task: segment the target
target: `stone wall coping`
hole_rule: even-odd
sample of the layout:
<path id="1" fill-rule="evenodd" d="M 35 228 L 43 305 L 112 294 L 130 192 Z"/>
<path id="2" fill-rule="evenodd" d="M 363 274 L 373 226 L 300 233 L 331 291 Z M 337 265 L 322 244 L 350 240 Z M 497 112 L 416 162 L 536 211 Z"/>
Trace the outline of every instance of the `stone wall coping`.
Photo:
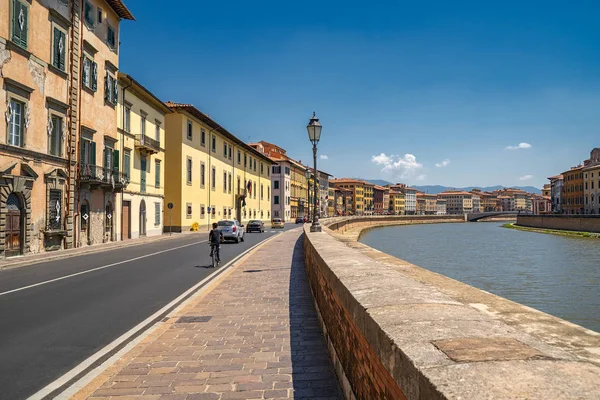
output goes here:
<path id="1" fill-rule="evenodd" d="M 304 226 L 305 238 L 316 255 L 317 266 L 387 370 L 408 399 L 444 399 L 448 398 L 483 399 L 527 398 L 532 399 L 563 398 L 600 399 L 600 334 L 560 319 L 421 268 L 356 242 L 341 242 L 327 226 L 336 223 L 329 219 L 321 233 L 310 233 L 308 223 Z"/>

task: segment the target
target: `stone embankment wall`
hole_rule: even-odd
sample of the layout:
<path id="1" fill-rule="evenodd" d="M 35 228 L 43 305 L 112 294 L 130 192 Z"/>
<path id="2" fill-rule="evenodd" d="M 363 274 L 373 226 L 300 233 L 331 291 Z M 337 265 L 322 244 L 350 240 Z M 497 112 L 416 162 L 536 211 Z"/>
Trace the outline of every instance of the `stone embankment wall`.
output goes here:
<path id="1" fill-rule="evenodd" d="M 547 229 L 562 230 L 576 231 L 600 233 L 600 215 L 555 215 L 533 216 L 524 216 L 518 215 L 516 225 L 527 227 Z"/>
<path id="2" fill-rule="evenodd" d="M 546 399 L 600 399 L 600 334 L 426 270 L 370 248 L 326 227 L 319 233 L 310 233 L 308 223 L 305 227 L 304 245 L 307 273 L 329 349 L 346 399 L 506 399 L 511 398 Z M 324 222 L 334 227 L 373 226 L 354 217 L 352 221 L 330 220 Z M 347 230 L 351 237 L 357 237 L 353 230 Z"/>

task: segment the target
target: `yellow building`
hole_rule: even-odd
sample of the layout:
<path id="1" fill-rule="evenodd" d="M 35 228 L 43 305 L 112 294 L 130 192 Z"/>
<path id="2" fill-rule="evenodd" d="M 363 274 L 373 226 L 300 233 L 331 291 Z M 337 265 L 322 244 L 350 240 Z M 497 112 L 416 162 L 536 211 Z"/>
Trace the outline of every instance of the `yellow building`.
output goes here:
<path id="1" fill-rule="evenodd" d="M 192 105 L 167 102 L 166 105 L 174 112 L 165 116 L 166 137 L 165 146 L 165 178 L 168 183 L 165 187 L 165 204 L 173 202 L 173 209 L 165 212 L 165 230 L 182 231 L 189 230 L 196 222 L 201 230 L 208 230 L 212 223 L 225 218 L 236 218 L 243 224 L 252 218 L 270 222 L 271 209 L 270 171 L 273 162 L 263 154 L 242 141 Z"/>
<path id="2" fill-rule="evenodd" d="M 143 86 L 129 75 L 119 72 L 118 77 L 119 85 L 122 89 L 119 98 L 117 120 L 120 150 L 122 156 L 121 171 L 129 182 L 122 195 L 117 197 L 117 208 L 120 212 L 120 223 L 117 230 L 121 240 L 162 234 L 164 218 L 164 195 L 165 181 L 164 177 L 165 159 L 165 114 L 171 113 L 170 109 Z"/>
<path id="3" fill-rule="evenodd" d="M 364 194 L 364 214 L 367 215 L 372 215 L 374 212 L 374 189 L 375 185 L 368 182 L 363 182 Z"/>
<path id="4" fill-rule="evenodd" d="M 120 222 L 116 196 L 127 186 L 127 179 L 120 173 L 121 149 L 117 127 L 117 105 L 120 92 L 118 81 L 120 20 L 134 18 L 121 1 L 109 0 L 83 0 L 81 14 L 81 54 L 78 66 L 81 79 L 78 83 L 80 88 L 79 106 L 78 163 L 79 170 L 78 177 L 79 192 L 76 200 L 78 212 L 77 236 L 80 245 L 100 243 L 117 240 Z"/>
<path id="5" fill-rule="evenodd" d="M 393 190 L 389 190 L 389 211 L 396 215 L 405 215 L 405 194 L 401 192 Z"/>
<path id="6" fill-rule="evenodd" d="M 296 217 L 307 215 L 308 199 L 308 181 L 306 178 L 306 167 L 299 163 L 289 158 L 288 159 L 291 165 L 290 183 L 291 187 L 290 203 L 291 209 L 291 220 L 294 221 Z"/>
<path id="7" fill-rule="evenodd" d="M 351 209 L 347 210 L 348 213 L 354 215 L 364 215 L 365 211 L 365 182 L 361 180 L 346 178 L 342 178 L 338 179 L 333 179 L 329 181 L 333 184 L 335 188 L 340 188 L 347 189 L 352 191 L 352 205 Z M 373 200 L 372 196 L 370 200 Z"/>

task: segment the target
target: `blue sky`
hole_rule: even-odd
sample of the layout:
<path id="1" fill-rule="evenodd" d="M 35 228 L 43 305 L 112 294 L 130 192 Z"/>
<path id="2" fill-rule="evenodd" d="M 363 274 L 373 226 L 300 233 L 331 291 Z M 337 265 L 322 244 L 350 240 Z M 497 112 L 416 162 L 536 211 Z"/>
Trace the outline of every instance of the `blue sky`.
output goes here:
<path id="1" fill-rule="evenodd" d="M 591 149 L 600 145 L 600 1 L 551 2 L 403 1 L 355 2 L 351 1 L 253 2 L 244 1 L 167 3 L 153 0 L 125 0 L 137 20 L 122 22 L 120 69 L 138 79 L 163 100 L 192 103 L 246 142 L 264 140 L 283 146 L 291 157 L 307 162 L 313 158 L 305 127 L 314 110 L 324 126 L 318 153 L 328 157 L 319 161 L 319 168 L 336 176 L 376 178 L 412 184 L 440 184 L 448 186 L 529 185 L 541 187 L 549 176 L 559 173 L 587 158 Z"/>

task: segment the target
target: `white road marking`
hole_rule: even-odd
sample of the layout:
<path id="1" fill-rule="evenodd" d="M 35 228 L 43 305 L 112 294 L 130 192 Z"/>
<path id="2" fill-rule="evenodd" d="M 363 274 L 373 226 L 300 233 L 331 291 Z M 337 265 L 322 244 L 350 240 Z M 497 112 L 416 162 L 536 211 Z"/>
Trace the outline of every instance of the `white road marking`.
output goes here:
<path id="1" fill-rule="evenodd" d="M 0 292 L 0 296 L 6 295 L 12 293 L 21 291 L 35 287 L 47 284 L 77 276 L 100 270 L 112 267 L 133 261 L 145 258 L 159 254 L 187 247 L 201 243 L 208 242 L 205 240 L 184 245 L 164 250 L 125 260 L 92 269 L 75 273 L 30 285 L 18 288 L 3 292 Z"/>
<path id="2" fill-rule="evenodd" d="M 203 292 L 201 286 L 206 282 L 216 278 L 235 265 L 237 261 L 254 249 L 277 236 L 272 236 L 251 247 L 237 256 L 228 263 L 189 289 L 139 324 L 82 362 L 74 368 L 59 378 L 28 398 L 28 400 L 36 400 L 43 399 L 69 382 L 86 370 L 98 360 L 107 355 L 117 347 L 121 345 L 146 326 L 176 305 L 165 317 L 171 317 L 175 315 L 198 295 Z M 149 327 L 133 340 L 98 366 L 92 369 L 85 375 L 58 394 L 54 399 L 69 399 L 77 393 L 109 367 L 131 350 L 134 346 L 142 341 L 158 328 L 163 323 L 159 321 Z M 197 290 L 199 291 L 182 302 L 185 297 Z"/>

